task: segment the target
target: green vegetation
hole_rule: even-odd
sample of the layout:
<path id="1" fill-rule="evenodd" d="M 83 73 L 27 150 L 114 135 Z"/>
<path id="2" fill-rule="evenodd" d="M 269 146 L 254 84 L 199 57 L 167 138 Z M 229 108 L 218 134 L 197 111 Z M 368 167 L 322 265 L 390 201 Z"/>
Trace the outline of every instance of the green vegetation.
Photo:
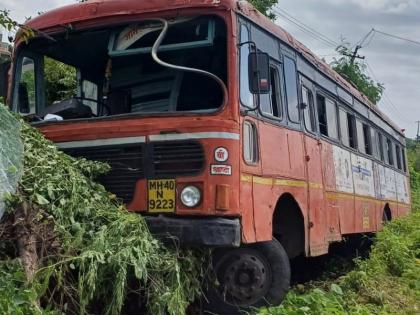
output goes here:
<path id="1" fill-rule="evenodd" d="M 258 10 L 263 14 L 272 20 L 275 20 L 275 15 L 271 10 L 271 8 L 277 4 L 279 2 L 276 0 L 249 0 L 250 3 Z"/>
<path id="2" fill-rule="evenodd" d="M 36 130 L 21 121 L 21 129 L 24 148 L 24 167 L 18 195 L 8 198 L 8 212 L 0 226 L 0 314 L 39 314 L 48 312 L 74 314 L 96 313 L 103 314 L 120 314 L 126 296 L 129 292 L 145 304 L 151 314 L 184 314 L 188 305 L 200 292 L 202 261 L 206 255 L 195 256 L 192 252 L 166 248 L 150 235 L 144 220 L 141 216 L 129 212 L 92 179 L 109 169 L 107 165 L 90 162 L 84 159 L 74 159 L 59 151 Z M 11 120 L 15 119 L 4 106 L 0 106 L 1 116 Z M 0 126 L 0 138 L 7 140 L 7 131 Z"/>
<path id="3" fill-rule="evenodd" d="M 385 89 L 383 84 L 375 82 L 366 74 L 366 65 L 363 63 L 356 60 L 353 61 L 351 56 L 352 52 L 350 48 L 346 45 L 341 45 L 336 49 L 341 55 L 340 59 L 335 59 L 331 64 L 332 68 L 341 75 L 347 80 L 351 83 L 369 99 L 373 104 L 377 104 L 380 100 Z"/>
<path id="4" fill-rule="evenodd" d="M 44 60 L 45 88 L 46 94 L 46 104 L 49 105 L 53 104 L 55 101 L 59 101 L 73 97 L 77 94 L 77 87 L 76 70 L 75 68 L 50 58 L 46 57 Z"/>
<path id="5" fill-rule="evenodd" d="M 420 314 L 420 175 L 420 146 L 408 140 L 408 152 L 410 164 L 413 212 L 409 217 L 399 219 L 387 225 L 377 236 L 369 258 L 365 260 L 360 259 L 356 260 L 356 266 L 353 271 L 335 280 L 320 281 L 303 286 L 298 286 L 290 292 L 281 306 L 259 310 L 258 315 L 397 315 L 411 315 Z"/>
<path id="6" fill-rule="evenodd" d="M 409 167 L 411 179 L 412 197 L 412 201 L 415 209 L 418 209 L 420 212 L 420 142 L 409 139 L 407 139 L 407 150 L 409 163 Z"/>

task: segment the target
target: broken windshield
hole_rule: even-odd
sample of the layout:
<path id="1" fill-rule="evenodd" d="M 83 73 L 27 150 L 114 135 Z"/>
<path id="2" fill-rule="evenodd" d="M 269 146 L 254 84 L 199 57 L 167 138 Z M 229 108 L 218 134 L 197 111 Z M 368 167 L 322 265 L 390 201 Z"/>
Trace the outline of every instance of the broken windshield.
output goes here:
<path id="1" fill-rule="evenodd" d="M 56 43 L 42 38 L 33 40 L 22 51 L 18 60 L 15 81 L 14 108 L 24 114 L 36 112 L 36 119 L 67 119 L 142 113 L 189 112 L 211 112 L 216 110 L 224 103 L 224 90 L 227 78 L 227 49 L 226 28 L 222 19 L 212 16 L 179 18 L 167 22 L 167 31 L 157 50 L 158 59 L 152 57 L 152 48 L 161 34 L 164 26 L 159 20 L 148 20 L 115 28 L 66 33 L 56 37 Z M 32 82 L 33 87 L 31 91 L 36 91 L 35 105 L 26 104 L 26 97 L 28 82 L 24 82 L 28 58 L 32 63 Z M 57 91 L 57 82 L 61 82 L 60 89 L 68 87 L 70 91 Z M 63 72 L 52 75 L 50 71 Z M 57 67 L 50 67 L 56 61 Z M 25 110 L 30 106 L 30 112 Z M 49 92 L 49 88 L 56 89 Z"/>

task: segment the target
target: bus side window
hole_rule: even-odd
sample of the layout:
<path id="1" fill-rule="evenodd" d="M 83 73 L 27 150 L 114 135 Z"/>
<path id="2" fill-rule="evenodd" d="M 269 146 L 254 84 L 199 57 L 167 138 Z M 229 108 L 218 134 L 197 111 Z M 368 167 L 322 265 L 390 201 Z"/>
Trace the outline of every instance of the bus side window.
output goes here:
<path id="1" fill-rule="evenodd" d="M 348 119 L 347 112 L 341 109 L 340 108 L 339 113 L 340 124 L 341 136 L 342 144 L 346 146 L 346 147 L 350 147 L 349 129 L 348 126 Z"/>
<path id="2" fill-rule="evenodd" d="M 392 143 L 390 139 L 386 138 L 386 147 L 388 159 L 388 164 L 392 166 L 394 166 L 394 156 Z"/>
<path id="3" fill-rule="evenodd" d="M 243 132 L 243 151 L 244 159 L 247 164 L 254 164 L 258 162 L 258 147 L 257 132 L 255 126 L 255 125 L 248 121 L 244 121 Z"/>
<path id="4" fill-rule="evenodd" d="M 279 77 L 277 68 L 274 66 L 270 66 L 270 94 L 260 94 L 261 110 L 262 112 L 271 116 L 281 118 L 281 104 L 280 99 L 281 101 L 280 90 Z"/>
<path id="5" fill-rule="evenodd" d="M 249 87 L 248 63 L 248 58 L 250 50 L 250 45 L 245 44 L 240 46 L 240 96 L 242 104 L 247 107 L 252 108 L 254 105 L 254 95 L 250 92 Z M 249 31 L 246 25 L 241 25 L 240 42 L 244 43 L 249 41 Z"/>
<path id="6" fill-rule="evenodd" d="M 363 124 L 363 133 L 365 146 L 365 150 L 366 154 L 371 155 L 373 154 L 372 145 L 372 140 L 371 135 L 370 126 L 366 124 Z"/>
<path id="7" fill-rule="evenodd" d="M 384 161 L 386 164 L 390 164 L 389 158 L 389 154 L 388 141 L 386 137 L 381 134 L 382 141 L 383 145 L 384 153 Z"/>
<path id="8" fill-rule="evenodd" d="M 383 144 L 382 136 L 379 131 L 376 130 L 372 128 L 372 134 L 375 136 L 372 138 L 375 144 L 375 156 L 378 160 L 383 161 L 384 161 L 384 157 Z"/>
<path id="9" fill-rule="evenodd" d="M 357 143 L 356 124 L 356 120 L 354 116 L 352 114 L 348 113 L 347 114 L 347 126 L 349 138 L 349 146 L 354 149 L 357 149 L 358 143 Z"/>
<path id="10" fill-rule="evenodd" d="M 322 135 L 327 136 L 333 139 L 338 139 L 337 111 L 335 103 L 329 99 L 323 96 L 318 94 L 317 97 L 317 104 L 318 114 L 319 128 Z"/>
<path id="11" fill-rule="evenodd" d="M 299 123 L 299 112 L 298 103 L 297 82 L 296 65 L 294 60 L 284 55 L 284 74 L 285 82 L 286 94 L 288 113 L 289 118 L 291 122 L 295 123 Z"/>
<path id="12" fill-rule="evenodd" d="M 396 159 L 397 163 L 397 167 L 400 171 L 401 170 L 403 169 L 402 165 L 401 150 L 400 146 L 396 144 L 395 145 Z"/>
<path id="13" fill-rule="evenodd" d="M 313 95 L 311 91 L 304 86 L 302 86 L 302 98 L 304 106 L 303 113 L 305 126 L 307 130 L 312 132 L 316 132 L 316 125 L 314 108 Z"/>
<path id="14" fill-rule="evenodd" d="M 36 86 L 35 65 L 35 61 L 32 59 L 27 57 L 23 57 L 22 63 L 21 67 L 20 80 L 18 87 L 18 99 L 23 104 L 18 104 L 18 109 L 20 113 L 24 115 L 35 114 L 36 110 Z"/>
<path id="15" fill-rule="evenodd" d="M 321 96 L 322 95 L 317 94 L 317 109 L 318 115 L 319 129 L 321 134 L 328 137 L 327 115 L 325 100 L 325 97 Z"/>
<path id="16" fill-rule="evenodd" d="M 366 149 L 365 145 L 363 129 L 363 125 L 361 121 L 358 118 L 356 121 L 357 139 L 358 144 L 358 148 L 361 153 L 366 153 L 365 149 Z"/>
<path id="17" fill-rule="evenodd" d="M 402 155 L 403 171 L 406 172 L 407 172 L 406 156 L 405 150 L 406 149 L 402 148 Z"/>

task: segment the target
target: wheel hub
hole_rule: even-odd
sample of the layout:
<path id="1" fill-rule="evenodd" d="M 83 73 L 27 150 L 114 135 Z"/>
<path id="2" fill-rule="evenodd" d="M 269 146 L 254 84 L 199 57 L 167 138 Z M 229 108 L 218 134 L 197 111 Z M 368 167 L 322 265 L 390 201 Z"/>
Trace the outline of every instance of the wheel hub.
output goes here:
<path id="1" fill-rule="evenodd" d="M 230 255 L 224 260 L 225 262 L 222 267 L 218 270 L 219 281 L 222 283 L 225 299 L 230 303 L 240 306 L 250 306 L 265 296 L 269 288 L 271 280 L 270 268 L 266 260 L 259 256 L 251 253 L 241 253 L 234 255 Z"/>

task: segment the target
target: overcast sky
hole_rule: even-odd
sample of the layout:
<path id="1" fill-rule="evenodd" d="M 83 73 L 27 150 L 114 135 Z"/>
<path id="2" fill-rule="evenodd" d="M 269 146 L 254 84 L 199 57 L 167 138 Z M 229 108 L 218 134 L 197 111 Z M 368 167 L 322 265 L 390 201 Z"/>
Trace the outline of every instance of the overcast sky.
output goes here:
<path id="1" fill-rule="evenodd" d="M 282 15 L 278 18 L 277 23 L 283 27 L 317 54 L 329 61 L 335 57 L 334 45 L 312 37 L 307 31 L 303 31 L 284 17 L 286 13 L 289 19 L 295 18 L 325 36 L 333 42 L 340 43 L 343 38 L 353 46 L 357 43 L 373 28 L 388 33 L 414 40 L 420 41 L 420 0 L 280 0 L 278 6 Z M 366 56 L 366 62 L 371 68 L 370 73 L 380 82 L 385 84 L 386 91 L 379 107 L 402 128 L 407 130 L 406 135 L 413 138 L 416 133 L 415 121 L 420 119 L 420 46 L 381 35 L 376 33 L 373 39 L 369 37 L 359 54 Z M 19 21 L 23 21 L 27 16 L 34 16 L 40 11 L 45 11 L 64 4 L 74 3 L 76 0 L 0 0 L 0 9 L 4 8 L 10 10 L 13 17 Z"/>

